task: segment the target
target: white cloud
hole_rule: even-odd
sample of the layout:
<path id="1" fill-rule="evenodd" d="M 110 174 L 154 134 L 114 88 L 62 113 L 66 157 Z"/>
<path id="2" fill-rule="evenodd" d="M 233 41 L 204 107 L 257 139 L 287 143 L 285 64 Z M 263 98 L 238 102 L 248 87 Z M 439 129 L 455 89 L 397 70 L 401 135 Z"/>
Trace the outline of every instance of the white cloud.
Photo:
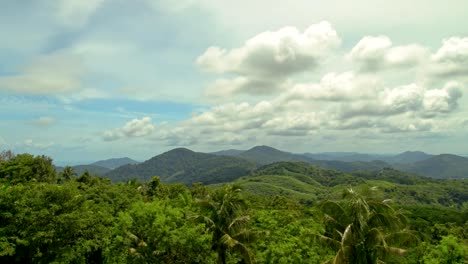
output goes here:
<path id="1" fill-rule="evenodd" d="M 420 85 L 414 83 L 407 85 L 398 86 L 393 88 L 387 88 L 379 93 L 377 97 L 372 100 L 356 101 L 351 101 L 341 104 L 339 111 L 339 115 L 342 119 L 360 116 L 393 116 L 408 113 L 413 113 L 423 117 L 432 117 L 438 115 L 448 114 L 458 108 L 458 100 L 461 98 L 462 94 L 459 84 L 451 82 L 446 84 L 442 89 L 428 89 Z"/>
<path id="2" fill-rule="evenodd" d="M 391 40 L 386 36 L 366 36 L 360 40 L 348 55 L 349 59 L 357 66 L 360 71 L 369 72 L 375 72 L 380 70 L 384 70 L 392 68 L 407 67 L 411 67 L 416 66 L 428 58 L 428 52 L 426 48 L 416 44 L 405 45 L 401 46 L 394 46 Z"/>
<path id="3" fill-rule="evenodd" d="M 451 37 L 443 41 L 443 45 L 438 49 L 436 53 L 432 55 L 432 71 L 431 73 L 439 76 L 450 77 L 455 77 L 462 76 L 466 77 L 468 74 L 468 37 L 463 38 L 459 37 Z"/>
<path id="4" fill-rule="evenodd" d="M 442 89 L 438 89 L 428 90 L 424 95 L 423 103 L 425 114 L 430 115 L 436 113 L 447 113 L 452 111 L 458 107 L 458 100 L 462 97 L 462 93 L 460 88 L 460 84 L 455 82 L 450 82 L 445 85 Z"/>
<path id="5" fill-rule="evenodd" d="M 341 41 L 337 33 L 327 21 L 309 26 L 303 33 L 294 27 L 286 27 L 274 32 L 263 32 L 246 41 L 242 47 L 230 50 L 223 49 L 219 47 L 209 47 L 197 60 L 198 66 L 204 70 L 220 74 L 238 74 L 236 78 L 219 80 L 208 90 L 223 94 L 243 93 L 250 94 L 276 93 L 280 89 L 275 85 L 283 83 L 294 74 L 312 69 L 318 66 L 325 55 L 331 50 L 339 46 Z"/>
<path id="6" fill-rule="evenodd" d="M 5 91 L 19 94 L 34 95 L 58 95 L 77 91 L 82 89 L 81 78 L 85 72 L 79 57 L 69 54 L 59 52 L 37 57 L 18 74 L 4 76 L 0 77 L 0 91 Z"/>
<path id="7" fill-rule="evenodd" d="M 48 116 L 43 116 L 31 121 L 30 120 L 30 124 L 43 128 L 46 128 L 51 126 L 56 123 L 56 119 L 52 117 Z"/>
<path id="8" fill-rule="evenodd" d="M 108 130 L 103 133 L 103 139 L 106 141 L 112 141 L 117 140 L 123 138 L 130 138 L 145 137 L 150 135 L 155 131 L 155 126 L 152 121 L 150 117 L 144 117 L 140 119 L 134 119 L 126 123 L 122 128 L 118 128 L 113 130 Z"/>
<path id="9" fill-rule="evenodd" d="M 329 73 L 322 77 L 320 83 L 298 84 L 294 85 L 294 87 L 284 95 L 284 100 L 315 100 L 336 101 L 340 101 L 360 99 L 369 99 L 373 98 L 377 95 L 378 91 L 383 85 L 377 78 L 370 76 L 361 76 L 351 72 L 346 72 L 342 73 Z"/>

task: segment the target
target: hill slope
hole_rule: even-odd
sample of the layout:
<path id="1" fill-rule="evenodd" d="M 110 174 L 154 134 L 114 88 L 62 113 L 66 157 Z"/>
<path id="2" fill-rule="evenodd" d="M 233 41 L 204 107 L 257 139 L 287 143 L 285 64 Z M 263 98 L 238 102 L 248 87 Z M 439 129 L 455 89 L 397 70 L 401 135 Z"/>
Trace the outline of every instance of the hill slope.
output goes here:
<path id="1" fill-rule="evenodd" d="M 261 164 L 269 164 L 277 162 L 286 161 L 308 162 L 312 160 L 304 156 L 287 152 L 282 151 L 268 146 L 257 146 L 239 154 L 239 156 L 247 158 L 255 161 Z"/>
<path id="2" fill-rule="evenodd" d="M 386 161 L 393 163 L 402 163 L 406 164 L 411 163 L 422 161 L 430 158 L 434 156 L 420 151 L 407 151 L 387 159 Z"/>
<path id="3" fill-rule="evenodd" d="M 110 169 L 114 169 L 121 166 L 129 164 L 138 164 L 139 162 L 134 160 L 127 157 L 123 157 L 125 158 L 115 158 L 98 161 L 91 164 L 89 165 L 94 165 L 104 167 Z"/>
<path id="4" fill-rule="evenodd" d="M 445 179 L 468 179 L 468 158 L 450 154 L 440 154 L 427 159 L 413 163 L 407 164 L 396 164 L 394 167 L 401 170 L 418 174 L 434 178 Z"/>
<path id="5" fill-rule="evenodd" d="M 206 184 L 232 181 L 239 177 L 246 175 L 256 168 L 256 164 L 243 158 L 194 152 L 190 150 L 182 148 L 178 148 L 159 155 L 139 164 L 133 165 L 125 165 L 111 171 L 105 175 L 114 181 L 122 181 L 134 178 L 144 181 L 148 181 L 152 176 L 160 176 L 163 182 L 181 182 L 187 184 L 194 182 L 201 182 Z"/>

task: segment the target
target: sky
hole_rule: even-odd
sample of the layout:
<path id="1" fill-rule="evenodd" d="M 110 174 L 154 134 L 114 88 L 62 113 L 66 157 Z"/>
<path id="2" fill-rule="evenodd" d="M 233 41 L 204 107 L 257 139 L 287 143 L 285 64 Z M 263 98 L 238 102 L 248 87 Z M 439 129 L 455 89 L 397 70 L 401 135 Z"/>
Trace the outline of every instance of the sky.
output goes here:
<path id="1" fill-rule="evenodd" d="M 464 0 L 433 1 L 381 0 L 326 1 L 304 0 L 279 1 L 255 0 L 220 1 L 216 0 L 23 0 L 0 0 L 0 149 L 49 155 L 58 163 L 80 163 L 127 156 L 141 161 L 179 146 L 205 152 L 225 149 L 247 149 L 257 145 L 267 145 L 293 152 L 354 151 L 364 153 L 399 153 L 407 150 L 468 155 L 468 2 Z"/>

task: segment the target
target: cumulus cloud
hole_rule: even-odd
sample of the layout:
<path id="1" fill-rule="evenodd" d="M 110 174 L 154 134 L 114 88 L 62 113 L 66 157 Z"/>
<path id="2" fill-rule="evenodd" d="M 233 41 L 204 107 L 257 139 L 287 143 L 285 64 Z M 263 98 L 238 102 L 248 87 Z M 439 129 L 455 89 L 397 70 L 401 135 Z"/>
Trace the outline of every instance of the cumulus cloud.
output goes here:
<path id="1" fill-rule="evenodd" d="M 392 68 L 411 67 L 416 66 L 428 58 L 428 50 L 420 45 L 414 44 L 399 46 L 394 46 L 391 40 L 386 36 L 366 36 L 360 40 L 348 55 L 348 58 L 357 66 L 360 71 L 369 72 L 375 72 L 380 70 L 384 70 Z"/>
<path id="2" fill-rule="evenodd" d="M 77 91 L 82 89 L 81 82 L 81 78 L 85 72 L 79 57 L 69 54 L 59 52 L 37 57 L 19 73 L 12 75 L 0 76 L 0 91 L 12 92 L 17 94 L 36 95 L 58 95 Z"/>
<path id="3" fill-rule="evenodd" d="M 468 76 L 468 37 L 463 38 L 459 37 L 451 37 L 443 41 L 443 44 L 431 58 L 432 66 L 431 73 L 439 76 L 448 77 Z"/>
<path id="4" fill-rule="evenodd" d="M 385 87 L 380 80 L 361 76 L 351 72 L 326 74 L 319 83 L 299 86 L 286 93 L 269 100 L 256 103 L 230 103 L 214 106 L 210 110 L 195 114 L 185 121 L 162 128 L 153 139 L 164 142 L 168 145 L 187 145 L 215 144 L 222 141 L 227 145 L 234 145 L 249 142 L 260 138 L 264 140 L 282 137 L 311 137 L 317 135 L 325 135 L 332 131 L 353 130 L 362 133 L 382 133 L 386 134 L 430 132 L 438 128 L 435 124 L 457 109 L 458 101 L 462 95 L 458 84 L 451 82 L 440 88 L 428 88 L 420 84 L 414 83 L 392 87 Z"/>
<path id="5" fill-rule="evenodd" d="M 31 124 L 38 127 L 45 128 L 52 126 L 56 122 L 55 118 L 48 116 L 44 116 L 40 117 L 31 121 L 30 120 L 30 125 Z"/>
<path id="6" fill-rule="evenodd" d="M 280 89 L 274 84 L 282 83 L 291 75 L 312 69 L 318 65 L 326 54 L 332 49 L 338 47 L 341 41 L 337 33 L 328 22 L 323 22 L 312 25 L 303 32 L 294 27 L 287 27 L 271 32 L 263 32 L 246 41 L 242 47 L 228 50 L 217 47 L 209 47 L 197 60 L 197 65 L 203 70 L 220 74 L 237 74 L 237 78 L 218 80 L 210 90 L 215 90 L 219 93 L 231 94 L 238 93 L 255 94 L 274 93 Z"/>
<path id="7" fill-rule="evenodd" d="M 455 110 L 458 106 L 458 100 L 461 98 L 462 94 L 459 84 L 452 82 L 446 84 L 442 89 L 428 89 L 420 85 L 414 83 L 406 85 L 399 86 L 392 88 L 387 88 L 380 92 L 374 100 L 370 100 L 349 102 L 341 105 L 339 112 L 342 119 L 358 116 L 390 116 L 408 113 L 416 113 L 420 116 L 425 117 L 432 117 L 436 115 L 449 113 Z"/>
<path id="8" fill-rule="evenodd" d="M 379 88 L 383 86 L 378 79 L 370 76 L 359 76 L 352 72 L 337 73 L 329 73 L 322 77 L 321 81 L 319 83 L 297 84 L 284 95 L 284 100 L 314 100 L 337 101 L 341 101 L 353 99 L 370 99 L 375 97 Z"/>
<path id="9" fill-rule="evenodd" d="M 152 134 L 155 130 L 155 126 L 152 121 L 150 117 L 144 117 L 140 119 L 134 119 L 126 123 L 122 128 L 118 128 L 113 130 L 108 130 L 104 132 L 103 137 L 104 141 L 112 141 L 117 140 L 123 138 L 129 138 L 144 137 Z"/>

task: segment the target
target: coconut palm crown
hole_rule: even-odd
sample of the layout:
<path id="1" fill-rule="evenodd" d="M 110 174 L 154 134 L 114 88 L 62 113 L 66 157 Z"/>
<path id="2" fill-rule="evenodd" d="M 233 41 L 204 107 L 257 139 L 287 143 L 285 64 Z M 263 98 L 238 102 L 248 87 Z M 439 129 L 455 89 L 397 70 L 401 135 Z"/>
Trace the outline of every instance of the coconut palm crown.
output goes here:
<path id="1" fill-rule="evenodd" d="M 319 235 L 319 237 L 337 250 L 335 257 L 327 263 L 336 264 L 366 264 L 383 263 L 389 254 L 403 254 L 407 251 L 400 246 L 405 247 L 413 243 L 417 242 L 417 238 L 412 232 L 407 229 L 407 223 L 406 219 L 402 213 L 393 209 L 389 204 L 390 200 L 386 200 L 380 201 L 371 197 L 376 188 L 370 188 L 360 193 L 351 188 L 344 191 L 343 198 L 343 202 L 326 201 L 321 206 L 326 225 L 326 230 L 324 235 Z"/>
<path id="2" fill-rule="evenodd" d="M 245 263 L 254 263 L 255 261 L 251 252 L 244 243 L 253 239 L 255 232 L 247 228 L 247 224 L 250 219 L 244 212 L 247 207 L 246 203 L 241 194 L 241 187 L 234 185 L 228 185 L 216 191 L 202 200 L 195 201 L 202 209 L 203 215 L 198 215 L 195 217 L 205 222 L 209 231 L 213 233 L 212 242 L 213 249 L 218 253 L 218 263 L 226 264 L 228 251 L 236 251 L 240 253 Z"/>

